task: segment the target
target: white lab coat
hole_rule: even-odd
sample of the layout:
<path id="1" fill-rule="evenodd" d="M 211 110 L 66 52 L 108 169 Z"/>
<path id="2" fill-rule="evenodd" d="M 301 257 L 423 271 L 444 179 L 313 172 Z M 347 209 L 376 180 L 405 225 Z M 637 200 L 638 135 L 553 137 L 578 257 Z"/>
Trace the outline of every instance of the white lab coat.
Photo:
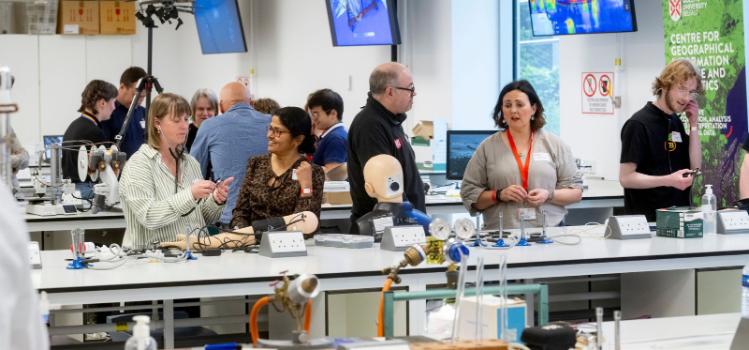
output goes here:
<path id="1" fill-rule="evenodd" d="M 31 279 L 31 270 L 28 254 L 29 233 L 20 211 L 6 184 L 0 180 L 0 349 L 28 349 L 32 350 L 49 348 L 49 342 L 46 328 L 42 323 L 39 307 L 39 300 L 37 292 L 33 289 Z"/>

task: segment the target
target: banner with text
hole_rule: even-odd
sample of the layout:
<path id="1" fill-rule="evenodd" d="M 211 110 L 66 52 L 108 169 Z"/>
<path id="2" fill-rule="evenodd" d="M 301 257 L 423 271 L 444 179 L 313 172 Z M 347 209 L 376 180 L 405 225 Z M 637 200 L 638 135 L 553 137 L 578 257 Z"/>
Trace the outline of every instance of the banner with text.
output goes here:
<path id="1" fill-rule="evenodd" d="M 747 134 L 747 111 L 742 0 L 663 0 L 663 7 L 666 62 L 684 58 L 692 60 L 700 66 L 705 90 L 705 101 L 701 101 L 699 123 L 702 152 L 703 178 L 695 180 L 695 198 L 699 197 L 705 184 L 712 184 L 720 207 L 731 206 L 738 197 L 738 172 L 742 158 L 741 143 Z M 686 122 L 686 117 L 682 115 L 682 120 Z"/>

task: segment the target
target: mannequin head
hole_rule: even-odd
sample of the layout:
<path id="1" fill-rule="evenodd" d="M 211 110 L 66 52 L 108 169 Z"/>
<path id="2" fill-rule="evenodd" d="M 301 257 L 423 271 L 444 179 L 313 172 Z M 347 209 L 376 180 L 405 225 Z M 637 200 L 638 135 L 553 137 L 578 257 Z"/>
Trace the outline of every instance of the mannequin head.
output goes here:
<path id="1" fill-rule="evenodd" d="M 404 183 L 402 167 L 396 158 L 385 154 L 380 154 L 369 159 L 365 165 L 363 171 L 365 183 L 365 190 L 370 197 L 376 198 L 378 202 L 401 203 L 403 200 L 403 191 Z"/>

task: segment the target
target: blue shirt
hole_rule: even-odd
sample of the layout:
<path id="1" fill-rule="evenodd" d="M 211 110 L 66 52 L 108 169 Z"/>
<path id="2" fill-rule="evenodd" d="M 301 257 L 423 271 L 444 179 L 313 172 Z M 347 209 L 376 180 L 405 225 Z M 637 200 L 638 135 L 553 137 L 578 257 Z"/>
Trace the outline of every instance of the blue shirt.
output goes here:
<path id="1" fill-rule="evenodd" d="M 129 158 L 138 150 L 145 140 L 145 108 L 141 106 L 137 106 L 129 123 L 128 129 L 123 136 L 122 142 L 120 146 L 120 150 L 125 152 Z M 123 126 L 129 107 L 121 104 L 119 101 L 115 101 L 115 108 L 109 120 L 103 121 L 100 124 L 106 140 L 115 142 L 115 137 L 120 131 Z"/>
<path id="2" fill-rule="evenodd" d="M 322 166 L 329 163 L 346 163 L 347 159 L 347 152 L 346 147 L 348 134 L 341 122 L 331 127 L 332 129 L 325 133 L 318 143 L 313 158 L 313 163 Z"/>
<path id="3" fill-rule="evenodd" d="M 214 180 L 223 179 L 233 176 L 234 180 L 229 189 L 229 196 L 220 219 L 221 224 L 230 224 L 232 216 L 232 212 L 236 204 L 239 191 L 244 181 L 248 161 L 252 156 L 267 154 L 267 132 L 271 119 L 269 115 L 258 112 L 246 103 L 237 103 L 223 114 L 206 120 L 201 124 L 192 146 L 190 153 L 199 163 L 203 176 Z"/>

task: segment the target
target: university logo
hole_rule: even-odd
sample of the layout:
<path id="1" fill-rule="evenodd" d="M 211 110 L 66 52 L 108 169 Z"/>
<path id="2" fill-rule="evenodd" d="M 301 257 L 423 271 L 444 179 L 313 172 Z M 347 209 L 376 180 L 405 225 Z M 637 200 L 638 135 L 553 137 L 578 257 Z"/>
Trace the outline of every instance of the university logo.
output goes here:
<path id="1" fill-rule="evenodd" d="M 677 21 L 681 18 L 682 8 L 682 0 L 667 0 L 669 5 L 669 14 L 671 18 L 673 21 Z"/>

